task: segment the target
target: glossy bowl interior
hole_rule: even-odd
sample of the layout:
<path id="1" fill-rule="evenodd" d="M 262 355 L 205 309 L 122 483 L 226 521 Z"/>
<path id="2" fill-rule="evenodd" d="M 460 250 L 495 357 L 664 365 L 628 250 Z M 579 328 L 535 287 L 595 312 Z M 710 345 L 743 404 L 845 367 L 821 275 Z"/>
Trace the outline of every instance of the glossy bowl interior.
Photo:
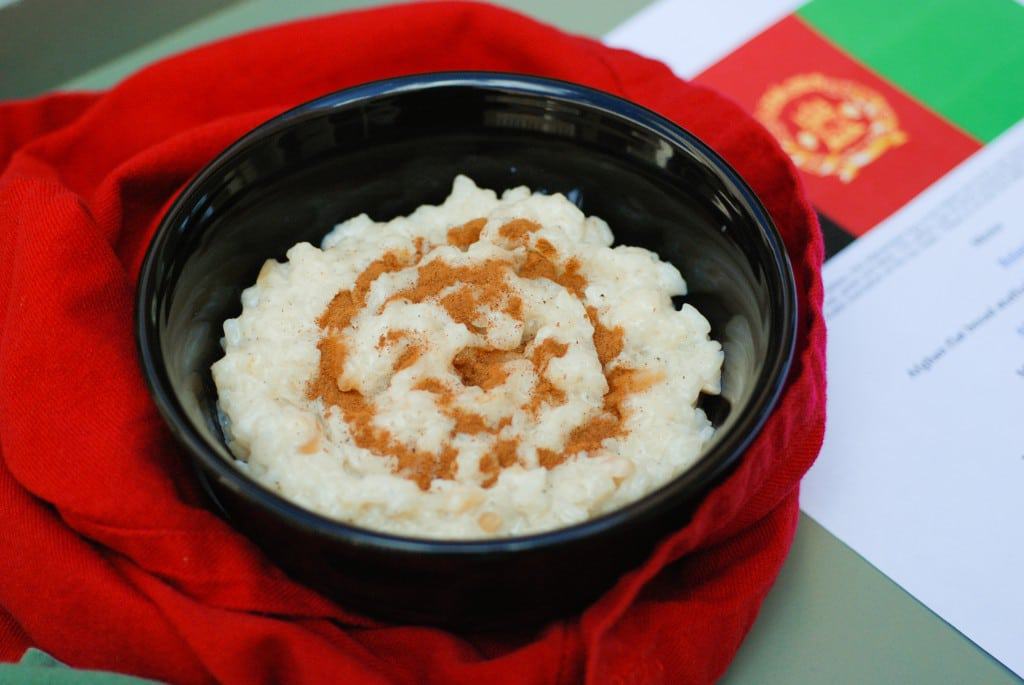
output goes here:
<path id="1" fill-rule="evenodd" d="M 796 312 L 792 274 L 779 237 L 753 192 L 719 157 L 686 131 L 649 111 L 612 96 L 567 83 L 513 75 L 450 72 L 383 81 L 335 93 L 281 115 L 244 137 L 203 170 L 171 208 L 154 238 L 142 270 L 138 290 L 137 333 L 142 366 L 159 409 L 196 464 L 198 476 L 223 513 L 298 578 L 360 610 L 394 619 L 449 624 L 498 625 L 570 611 L 597 596 L 623 571 L 639 563 L 660 536 L 683 525 L 703 496 L 733 467 L 766 418 L 782 388 L 792 352 Z M 252 283 L 266 258 L 280 259 L 296 241 L 318 242 L 335 223 L 362 212 L 382 221 L 443 200 L 459 172 L 496 191 L 524 184 L 535 190 L 563 193 L 586 213 L 606 219 L 620 243 L 647 247 L 679 267 L 691 290 L 684 299 L 704 313 L 725 349 L 723 393 L 702 402 L 719 431 L 699 462 L 680 477 L 636 503 L 580 525 L 520 538 L 458 542 L 402 538 L 328 520 L 279 498 L 232 467 L 218 420 L 210 366 L 219 356 L 223 321 L 240 313 L 240 292 Z"/>

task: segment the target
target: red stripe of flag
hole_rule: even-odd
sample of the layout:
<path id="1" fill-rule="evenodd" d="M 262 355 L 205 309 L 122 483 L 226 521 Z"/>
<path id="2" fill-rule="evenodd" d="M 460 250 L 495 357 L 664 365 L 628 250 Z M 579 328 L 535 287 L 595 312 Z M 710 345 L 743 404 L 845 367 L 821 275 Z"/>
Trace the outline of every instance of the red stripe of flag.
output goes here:
<path id="1" fill-rule="evenodd" d="M 816 206 L 858 236 L 880 222 L 981 146 L 978 142 L 835 47 L 795 16 L 789 16 L 760 34 L 697 77 L 696 81 L 726 92 L 769 127 L 802 169 L 807 189 Z"/>

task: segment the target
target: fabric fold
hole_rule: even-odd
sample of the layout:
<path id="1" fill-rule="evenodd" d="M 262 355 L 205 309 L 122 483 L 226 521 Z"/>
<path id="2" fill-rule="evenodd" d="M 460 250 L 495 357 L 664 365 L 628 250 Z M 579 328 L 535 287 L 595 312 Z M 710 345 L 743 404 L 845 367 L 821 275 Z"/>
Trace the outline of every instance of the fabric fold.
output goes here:
<path id="1" fill-rule="evenodd" d="M 711 682 L 726 669 L 780 568 L 796 530 L 798 481 L 818 453 L 824 428 L 824 325 L 821 313 L 822 237 L 793 167 L 772 137 L 731 102 L 709 90 L 681 81 L 664 65 L 484 4 L 441 2 L 345 13 L 250 32 L 155 63 L 105 93 L 56 95 L 0 105 L 0 506 L 5 532 L 0 538 L 0 658 L 15 659 L 27 645 L 37 646 L 70 665 L 118 671 L 178 683 L 318 683 L 512 683 Z M 171 439 L 147 393 L 135 357 L 132 320 L 134 286 L 146 246 L 169 203 L 199 169 L 239 136 L 281 111 L 336 89 L 391 76 L 452 69 L 510 71 L 570 80 L 626 97 L 687 127 L 722 155 L 755 189 L 781 232 L 794 267 L 800 306 L 798 343 L 788 384 L 776 410 L 735 471 L 707 497 L 686 527 L 667 538 L 647 560 L 583 613 L 524 633 L 464 635 L 427 627 L 386 625 L 358 616 L 287 578 L 249 541 L 204 507 L 186 455 Z"/>

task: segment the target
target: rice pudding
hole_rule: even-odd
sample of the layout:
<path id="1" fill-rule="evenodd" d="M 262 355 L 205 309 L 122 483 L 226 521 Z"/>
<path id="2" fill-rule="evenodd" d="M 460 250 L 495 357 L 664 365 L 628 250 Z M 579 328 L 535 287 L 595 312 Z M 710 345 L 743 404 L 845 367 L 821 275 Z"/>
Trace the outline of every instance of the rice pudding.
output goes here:
<path id="1" fill-rule="evenodd" d="M 670 298 L 687 292 L 679 270 L 644 248 L 611 245 L 614 237 L 604 220 L 586 216 L 562 195 L 542 195 L 520 186 L 498 195 L 459 175 L 446 202 L 382 223 L 362 214 L 334 227 L 318 247 L 302 242 L 289 249 L 286 262 L 267 261 L 254 284 L 242 293 L 242 314 L 224 323 L 224 356 L 212 368 L 224 424 L 237 467 L 268 488 L 312 511 L 362 527 L 420 538 L 477 538 L 525 534 L 571 525 L 632 502 L 671 480 L 695 462 L 714 429 L 697 404 L 699 393 L 718 393 L 723 355 L 706 319 L 689 304 L 676 311 Z"/>

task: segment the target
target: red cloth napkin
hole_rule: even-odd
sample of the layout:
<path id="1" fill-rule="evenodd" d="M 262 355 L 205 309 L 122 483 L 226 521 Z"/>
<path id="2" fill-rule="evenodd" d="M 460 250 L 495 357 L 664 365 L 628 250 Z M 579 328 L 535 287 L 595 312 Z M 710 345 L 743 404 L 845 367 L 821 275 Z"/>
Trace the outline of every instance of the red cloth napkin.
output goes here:
<path id="1" fill-rule="evenodd" d="M 353 12 L 259 31 L 185 53 L 147 68 L 106 93 L 55 96 L 0 106 L 0 535 L 0 657 L 11 661 L 32 644 L 75 666 L 108 669 L 183 683 L 499 683 L 703 683 L 722 674 L 750 626 L 788 551 L 797 524 L 797 483 L 818 452 L 824 425 L 824 326 L 820 309 L 822 244 L 815 219 L 790 163 L 770 136 L 727 99 L 677 79 L 661 64 L 560 31 L 507 11 L 479 4 L 442 3 Z M 789 384 L 780 405 L 734 474 L 705 500 L 691 522 L 582 615 L 515 635 L 461 635 L 427 627 L 381 625 L 361 618 L 289 580 L 249 542 L 203 506 L 185 456 L 170 437 L 147 394 L 136 362 L 132 334 L 133 288 L 143 253 L 161 215 L 192 174 L 241 134 L 288 107 L 333 90 L 382 77 L 445 69 L 485 69 L 523 72 L 572 80 L 627 97 L 680 122 L 718 150 L 753 186 L 777 223 L 793 261 L 800 300 L 799 339 Z"/>

